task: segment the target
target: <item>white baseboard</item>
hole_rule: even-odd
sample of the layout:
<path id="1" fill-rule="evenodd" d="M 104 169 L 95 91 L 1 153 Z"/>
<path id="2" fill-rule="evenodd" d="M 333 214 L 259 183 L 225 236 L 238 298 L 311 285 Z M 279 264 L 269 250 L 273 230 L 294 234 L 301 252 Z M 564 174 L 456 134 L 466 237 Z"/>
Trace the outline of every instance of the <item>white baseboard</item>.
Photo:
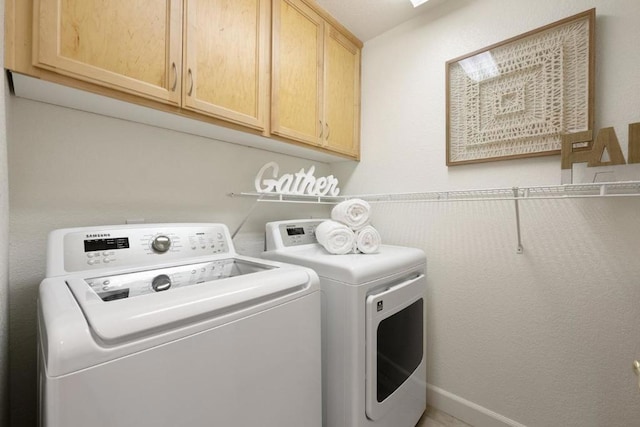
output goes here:
<path id="1" fill-rule="evenodd" d="M 427 404 L 475 427 L 526 427 L 526 426 L 490 410 L 430 384 L 427 384 Z"/>

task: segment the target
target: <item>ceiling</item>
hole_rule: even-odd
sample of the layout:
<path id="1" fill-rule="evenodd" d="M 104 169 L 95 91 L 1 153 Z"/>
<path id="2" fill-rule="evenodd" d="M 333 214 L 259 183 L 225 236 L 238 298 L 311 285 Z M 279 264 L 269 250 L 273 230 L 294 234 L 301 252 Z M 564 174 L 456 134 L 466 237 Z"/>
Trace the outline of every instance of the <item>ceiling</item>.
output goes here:
<path id="1" fill-rule="evenodd" d="M 362 41 L 364 42 L 373 38 L 402 23 L 424 13 L 446 0 L 430 0 L 414 9 L 410 0 L 315 0 L 317 4 L 328 12 Z"/>

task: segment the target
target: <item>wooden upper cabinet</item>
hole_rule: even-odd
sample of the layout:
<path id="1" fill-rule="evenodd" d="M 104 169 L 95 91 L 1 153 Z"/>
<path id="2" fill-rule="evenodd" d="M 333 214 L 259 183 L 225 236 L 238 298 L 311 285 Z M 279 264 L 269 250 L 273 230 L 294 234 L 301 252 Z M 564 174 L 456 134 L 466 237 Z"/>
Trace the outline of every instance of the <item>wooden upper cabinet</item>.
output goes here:
<path id="1" fill-rule="evenodd" d="M 311 144 L 320 145 L 323 130 L 322 117 L 322 70 L 324 22 L 321 17 L 300 0 L 275 0 L 273 9 L 272 60 L 272 113 L 271 133 Z"/>
<path id="2" fill-rule="evenodd" d="M 328 154 L 355 159 L 359 158 L 360 108 L 360 59 L 362 43 L 312 0 L 5 0 L 5 66 L 12 71 L 53 82 L 196 119 L 244 132 L 289 141 L 298 146 L 312 146 Z"/>
<path id="3" fill-rule="evenodd" d="M 331 27 L 328 32 L 326 40 L 325 69 L 325 101 L 324 105 L 325 117 L 325 130 L 324 137 L 326 146 L 334 151 L 357 157 L 359 155 L 360 113 L 360 49 L 340 33 Z"/>
<path id="4" fill-rule="evenodd" d="M 185 0 L 186 34 L 184 55 L 183 98 L 183 107 L 224 119 L 263 131 L 266 127 L 269 89 L 270 0 Z"/>
<path id="5" fill-rule="evenodd" d="M 35 14 L 33 60 L 34 65 L 100 85 L 125 91 L 166 103 L 179 105 L 181 89 L 180 69 L 182 53 L 182 0 L 34 0 L 34 10 Z"/>
<path id="6" fill-rule="evenodd" d="M 272 44 L 272 88 L 271 133 L 309 144 L 316 145 L 353 158 L 359 158 L 360 106 L 360 46 L 339 31 L 319 13 L 310 8 L 304 0 L 274 0 Z"/>

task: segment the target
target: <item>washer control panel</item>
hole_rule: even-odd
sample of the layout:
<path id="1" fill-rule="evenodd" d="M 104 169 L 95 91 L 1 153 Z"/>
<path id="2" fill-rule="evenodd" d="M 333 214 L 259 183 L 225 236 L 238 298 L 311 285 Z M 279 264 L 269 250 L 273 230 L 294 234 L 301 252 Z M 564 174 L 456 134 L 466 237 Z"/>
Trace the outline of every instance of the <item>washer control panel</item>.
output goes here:
<path id="1" fill-rule="evenodd" d="M 227 227 L 222 224 L 193 224 L 187 225 L 173 224 L 163 225 L 146 225 L 59 230 L 55 233 L 63 233 L 63 263 L 65 272 L 73 272 L 112 267 L 143 266 L 175 261 L 202 256 L 233 253 L 234 249 Z"/>
<path id="2" fill-rule="evenodd" d="M 272 267 L 231 258 L 218 260 L 143 271 L 90 278 L 85 280 L 87 284 L 102 300 L 106 302 L 149 294 L 169 291 L 183 287 L 207 283 L 211 286 L 215 286 L 217 280 L 263 271 Z"/>

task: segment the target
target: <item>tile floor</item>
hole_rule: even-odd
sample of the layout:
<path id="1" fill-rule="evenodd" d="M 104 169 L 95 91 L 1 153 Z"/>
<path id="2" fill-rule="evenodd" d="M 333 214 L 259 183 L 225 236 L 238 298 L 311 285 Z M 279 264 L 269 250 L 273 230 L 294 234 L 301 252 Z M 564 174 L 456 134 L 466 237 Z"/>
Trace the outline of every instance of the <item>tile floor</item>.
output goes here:
<path id="1" fill-rule="evenodd" d="M 428 407 L 423 416 L 419 421 L 416 427 L 474 427 L 470 425 L 434 408 Z"/>

